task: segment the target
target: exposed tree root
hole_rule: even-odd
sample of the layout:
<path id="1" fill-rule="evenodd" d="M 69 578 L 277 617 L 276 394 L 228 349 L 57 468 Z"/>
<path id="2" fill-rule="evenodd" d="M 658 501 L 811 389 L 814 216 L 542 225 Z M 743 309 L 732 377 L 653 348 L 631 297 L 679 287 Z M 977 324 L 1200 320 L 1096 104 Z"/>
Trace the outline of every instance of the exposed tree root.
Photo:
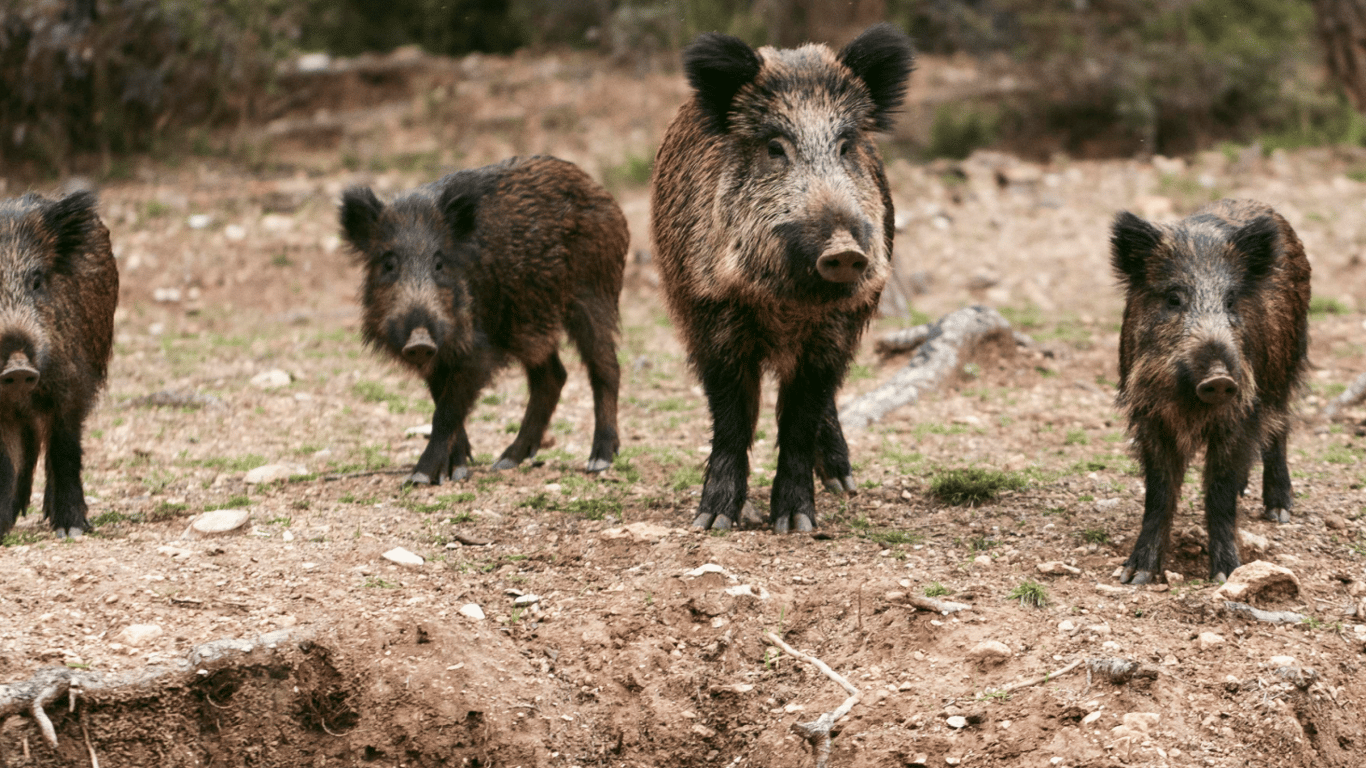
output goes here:
<path id="1" fill-rule="evenodd" d="M 1231 613 L 1262 622 L 1274 624 L 1298 624 L 1306 620 L 1307 616 L 1291 611 L 1268 611 L 1256 608 L 1245 603 L 1230 601 L 1225 601 L 1222 607 Z"/>
<path id="2" fill-rule="evenodd" d="M 1018 344 L 1031 344 L 1027 336 L 1013 332 L 1009 322 L 993 309 L 981 306 L 971 306 L 948 314 L 935 323 L 895 332 L 879 340 L 876 347 L 883 354 L 917 348 L 916 353 L 905 367 L 879 388 L 856 399 L 840 409 L 840 422 L 845 432 L 863 429 L 895 409 L 915 402 L 925 392 L 936 388 L 957 371 L 976 346 L 987 339 L 1004 335 Z"/>
<path id="3" fill-rule="evenodd" d="M 1329 420 L 1334 419 L 1342 408 L 1353 406 L 1366 398 L 1366 372 L 1357 377 L 1347 389 L 1337 397 L 1332 400 L 1323 408 L 1322 415 Z"/>
<path id="4" fill-rule="evenodd" d="M 161 688 L 192 683 L 197 678 L 248 659 L 273 655 L 287 646 L 311 639 L 316 633 L 310 628 L 291 628 L 261 635 L 252 639 L 227 639 L 208 642 L 194 647 L 184 658 L 163 666 L 151 666 L 125 673 L 113 674 L 62 667 L 50 667 L 39 670 L 29 679 L 0 686 L 0 719 L 15 714 L 28 714 L 33 717 L 44 736 L 53 747 L 57 747 L 57 736 L 44 708 L 64 694 L 74 697 L 77 692 L 88 698 L 97 699 L 102 695 L 124 695 L 155 687 Z M 92 763 L 98 766 L 91 748 Z"/>
<path id="5" fill-rule="evenodd" d="M 860 699 L 860 693 L 847 679 L 837 673 L 822 661 L 794 649 L 772 632 L 766 632 L 765 637 L 772 643 L 794 658 L 814 666 L 830 679 L 846 690 L 851 695 L 835 710 L 821 715 L 816 720 L 803 723 L 794 723 L 792 729 L 809 741 L 816 754 L 816 768 L 826 768 L 832 748 L 831 730 L 836 722 L 847 714 Z"/>

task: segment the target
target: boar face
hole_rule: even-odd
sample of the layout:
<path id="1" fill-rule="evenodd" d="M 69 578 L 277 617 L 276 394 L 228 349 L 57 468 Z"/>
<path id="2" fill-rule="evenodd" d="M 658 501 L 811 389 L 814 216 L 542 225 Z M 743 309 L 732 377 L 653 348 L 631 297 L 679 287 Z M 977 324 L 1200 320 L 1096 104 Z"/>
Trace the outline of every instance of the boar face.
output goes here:
<path id="1" fill-rule="evenodd" d="M 734 37 L 704 34 L 685 53 L 685 66 L 709 132 L 722 138 L 724 163 L 711 212 L 717 220 L 715 250 L 719 255 L 715 276 L 722 284 L 749 284 L 759 292 L 790 299 L 829 301 L 880 291 L 890 272 L 891 222 L 887 220 L 890 203 L 880 189 L 881 158 L 870 134 L 886 129 L 901 100 L 912 57 L 906 37 L 888 26 L 871 28 L 837 55 L 824 46 L 810 45 L 794 50 L 752 49 Z"/>
<path id="2" fill-rule="evenodd" d="M 1113 265 L 1128 294 L 1126 321 L 1136 324 L 1126 387 L 1146 391 L 1145 398 L 1165 399 L 1186 410 L 1231 408 L 1245 413 L 1257 398 L 1252 349 L 1264 320 L 1268 277 L 1281 254 L 1280 228 L 1271 216 L 1262 216 L 1236 228 L 1215 215 L 1191 217 L 1179 228 L 1162 229 L 1125 212 L 1116 219 L 1113 234 Z"/>
<path id="3" fill-rule="evenodd" d="M 354 188 L 344 192 L 341 215 L 344 235 L 357 253 L 365 272 L 362 288 L 363 334 L 368 343 L 384 350 L 425 375 L 436 359 L 461 354 L 473 344 L 469 287 L 464 272 L 479 254 L 474 231 L 478 197 L 465 191 L 422 188 L 385 205 L 367 188 Z"/>

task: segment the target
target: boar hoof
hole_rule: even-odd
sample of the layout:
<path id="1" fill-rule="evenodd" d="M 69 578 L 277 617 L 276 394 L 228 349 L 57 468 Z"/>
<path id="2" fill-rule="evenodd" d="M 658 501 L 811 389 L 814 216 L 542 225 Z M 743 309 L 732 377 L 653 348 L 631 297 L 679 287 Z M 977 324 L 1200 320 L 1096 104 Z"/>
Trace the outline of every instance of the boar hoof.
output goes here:
<path id="1" fill-rule="evenodd" d="M 593 458 L 588 461 L 586 468 L 586 472 L 591 473 L 598 473 L 604 471 L 610 467 L 612 463 L 610 459 Z"/>
<path id="2" fill-rule="evenodd" d="M 1227 580 L 1227 575 L 1222 572 L 1216 572 L 1211 578 L 1212 581 L 1220 584 L 1224 584 Z"/>
<path id="3" fill-rule="evenodd" d="M 449 478 L 449 481 L 454 482 L 463 480 L 469 477 L 470 473 L 469 469 L 465 466 L 460 466 L 452 467 Z"/>
<path id="4" fill-rule="evenodd" d="M 1120 578 L 1121 583 L 1136 585 L 1141 585 L 1157 582 L 1152 572 L 1143 570 L 1136 570 L 1130 567 L 1125 567 L 1122 572 Z"/>
<path id="5" fill-rule="evenodd" d="M 1272 522 L 1287 523 L 1291 520 L 1288 511 L 1283 508 L 1267 508 L 1264 512 L 1264 518 Z"/>
<path id="6" fill-rule="evenodd" d="M 726 530 L 732 528 L 732 523 L 729 517 L 722 515 L 716 515 L 706 512 L 699 512 L 692 522 L 692 527 L 704 530 L 709 529 Z"/>
<path id="7" fill-rule="evenodd" d="M 815 530 L 815 526 L 813 518 L 809 515 L 803 513 L 799 513 L 794 516 L 795 520 L 795 530 L 799 532 L 810 532 Z"/>
<path id="8" fill-rule="evenodd" d="M 405 479 L 403 486 L 408 487 L 416 485 L 439 485 L 439 477 L 437 482 L 433 482 L 432 478 L 425 473 L 415 471 Z"/>
<path id="9" fill-rule="evenodd" d="M 494 471 L 499 471 L 516 468 L 520 462 L 518 462 L 506 457 L 502 457 L 492 465 L 491 470 Z"/>
<path id="10" fill-rule="evenodd" d="M 775 519 L 772 524 L 774 532 L 778 534 L 783 534 L 788 533 L 791 527 L 791 517 L 784 515 Z"/>
<path id="11" fill-rule="evenodd" d="M 65 539 L 69 538 L 74 541 L 79 540 L 83 537 L 83 532 L 80 526 L 72 526 L 69 528 L 57 528 L 55 532 L 59 539 Z"/>

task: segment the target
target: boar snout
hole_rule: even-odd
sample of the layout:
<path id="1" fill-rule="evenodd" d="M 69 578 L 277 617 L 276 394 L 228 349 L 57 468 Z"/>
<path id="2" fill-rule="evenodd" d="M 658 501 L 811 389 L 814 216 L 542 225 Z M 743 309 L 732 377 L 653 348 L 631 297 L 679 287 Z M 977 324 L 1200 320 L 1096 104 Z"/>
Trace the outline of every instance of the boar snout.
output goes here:
<path id="1" fill-rule="evenodd" d="M 32 393 L 36 386 L 39 378 L 39 372 L 32 364 L 27 355 L 22 352 L 14 352 L 9 358 L 0 374 L 0 397 L 11 401 L 23 399 Z"/>
<path id="2" fill-rule="evenodd" d="M 858 281 L 868 266 L 868 258 L 859 245 L 848 232 L 840 232 L 830 239 L 816 263 L 816 270 L 825 281 L 836 283 L 852 283 Z"/>
<path id="3" fill-rule="evenodd" d="M 1222 364 L 1216 364 L 1209 371 L 1204 379 L 1197 385 L 1196 392 L 1200 400 L 1211 405 L 1220 405 L 1230 401 L 1237 396 L 1239 388 L 1237 383 Z"/>
<path id="4" fill-rule="evenodd" d="M 411 332 L 402 350 L 402 356 L 409 362 L 415 365 L 422 366 L 429 362 L 436 354 L 437 346 L 429 331 L 424 327 L 418 327 Z"/>

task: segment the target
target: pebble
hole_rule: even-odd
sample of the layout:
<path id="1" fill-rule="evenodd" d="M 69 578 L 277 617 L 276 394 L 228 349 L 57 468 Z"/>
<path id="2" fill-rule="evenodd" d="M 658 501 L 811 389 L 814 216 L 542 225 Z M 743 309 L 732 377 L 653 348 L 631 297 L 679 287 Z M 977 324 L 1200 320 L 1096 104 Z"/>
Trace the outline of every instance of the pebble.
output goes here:
<path id="1" fill-rule="evenodd" d="M 1340 515 L 1332 513 L 1328 513 L 1323 516 L 1323 522 L 1328 529 L 1335 530 L 1341 530 L 1346 529 L 1347 525 L 1346 519 Z"/>
<path id="2" fill-rule="evenodd" d="M 458 610 L 460 614 L 470 619 L 477 621 L 481 621 L 485 619 L 485 614 L 481 607 L 476 604 L 471 603 L 463 606 Z"/>
<path id="3" fill-rule="evenodd" d="M 1238 544 L 1243 547 L 1251 549 L 1259 553 L 1267 551 L 1270 546 L 1269 540 L 1265 537 L 1255 533 L 1239 528 L 1237 534 Z"/>
<path id="4" fill-rule="evenodd" d="M 257 374 L 250 379 L 250 384 L 260 389 L 267 390 L 288 386 L 292 380 L 291 375 L 286 371 L 279 369 L 270 369 Z"/>
<path id="5" fill-rule="evenodd" d="M 1076 625 L 1071 620 L 1064 620 L 1059 623 L 1057 627 L 1060 632 L 1071 633 L 1076 629 Z"/>
<path id="6" fill-rule="evenodd" d="M 1000 641 L 992 640 L 984 640 L 968 652 L 969 657 L 987 664 L 998 664 L 1007 660 L 1013 655 L 1010 647 Z"/>
<path id="7" fill-rule="evenodd" d="M 269 484 L 290 478 L 309 474 L 307 468 L 301 465 L 277 464 L 268 464 L 249 470 L 243 481 L 248 484 Z"/>
<path id="8" fill-rule="evenodd" d="M 993 561 L 991 557 L 987 555 L 979 555 L 974 558 L 973 563 L 979 565 L 991 565 Z"/>
<path id="9" fill-rule="evenodd" d="M 1147 735 L 1160 721 L 1161 717 L 1159 713 L 1151 713 L 1131 712 L 1123 715 L 1122 720 L 1123 724 L 1131 729 Z"/>
<path id="10" fill-rule="evenodd" d="M 1094 501 L 1094 509 L 1101 512 L 1118 508 L 1122 499 L 1115 497 L 1112 498 Z"/>
<path id="11" fill-rule="evenodd" d="M 966 718 L 962 716 L 951 716 L 946 719 L 946 723 L 952 728 L 957 729 L 965 728 L 968 723 Z"/>
<path id="12" fill-rule="evenodd" d="M 422 436 L 425 437 L 429 437 L 432 431 L 432 427 L 430 423 L 412 426 L 404 430 L 404 437 Z"/>
<path id="13" fill-rule="evenodd" d="M 1219 646 L 1226 642 L 1224 637 L 1215 633 L 1209 632 L 1204 632 L 1199 634 L 1198 639 L 1198 643 L 1201 649 L 1207 649 Z"/>
<path id="14" fill-rule="evenodd" d="M 1226 583 L 1214 592 L 1214 599 L 1247 602 L 1251 599 L 1260 596 L 1269 596 L 1273 593 L 1287 597 L 1297 596 L 1299 592 L 1299 580 L 1291 570 L 1281 565 L 1259 560 L 1242 565 L 1229 574 Z"/>
<path id="15" fill-rule="evenodd" d="M 225 534 L 242 529 L 250 519 L 250 511 L 243 509 L 221 509 L 204 513 L 195 518 L 190 527 L 192 532 L 201 536 L 211 536 Z"/>
<path id="16" fill-rule="evenodd" d="M 714 563 L 707 563 L 687 572 L 683 575 L 693 577 L 699 577 L 709 573 L 718 573 L 723 575 L 727 575 L 726 570 L 721 566 Z"/>
<path id="17" fill-rule="evenodd" d="M 187 225 L 192 229 L 204 229 L 210 226 L 214 220 L 212 214 L 195 214 L 187 217 Z"/>
<path id="18" fill-rule="evenodd" d="M 671 530 L 670 528 L 656 524 L 640 521 L 621 527 L 605 529 L 599 534 L 602 539 L 616 539 L 629 538 L 636 541 L 652 543 L 667 537 Z"/>
<path id="19" fill-rule="evenodd" d="M 1274 669 L 1284 667 L 1294 667 L 1296 664 L 1294 657 L 1283 655 L 1279 655 L 1268 658 L 1267 666 Z"/>
<path id="20" fill-rule="evenodd" d="M 1081 569 L 1071 566 L 1059 561 L 1050 561 L 1037 564 L 1036 568 L 1041 573 L 1051 575 L 1080 575 Z"/>
<path id="21" fill-rule="evenodd" d="M 1081 722 L 1084 725 L 1088 725 L 1096 721 L 1102 717 L 1103 713 L 1102 711 L 1097 710 L 1085 716 Z"/>
<path id="22" fill-rule="evenodd" d="M 223 234 L 226 239 L 230 241 L 239 242 L 245 239 L 247 233 L 245 228 L 238 224 L 230 224 L 224 227 Z"/>
<path id="23" fill-rule="evenodd" d="M 425 565 L 425 560 L 420 556 L 402 547 L 397 547 L 383 553 L 383 558 L 399 565 L 414 567 Z"/>
<path id="24" fill-rule="evenodd" d="M 130 647 L 140 647 L 157 639 L 163 634 L 163 630 L 159 625 L 151 624 L 132 624 L 120 631 L 113 639 L 117 642 Z"/>
<path id="25" fill-rule="evenodd" d="M 518 595 L 514 600 L 514 605 L 521 606 L 536 604 L 541 600 L 540 596 L 533 594 Z"/>

